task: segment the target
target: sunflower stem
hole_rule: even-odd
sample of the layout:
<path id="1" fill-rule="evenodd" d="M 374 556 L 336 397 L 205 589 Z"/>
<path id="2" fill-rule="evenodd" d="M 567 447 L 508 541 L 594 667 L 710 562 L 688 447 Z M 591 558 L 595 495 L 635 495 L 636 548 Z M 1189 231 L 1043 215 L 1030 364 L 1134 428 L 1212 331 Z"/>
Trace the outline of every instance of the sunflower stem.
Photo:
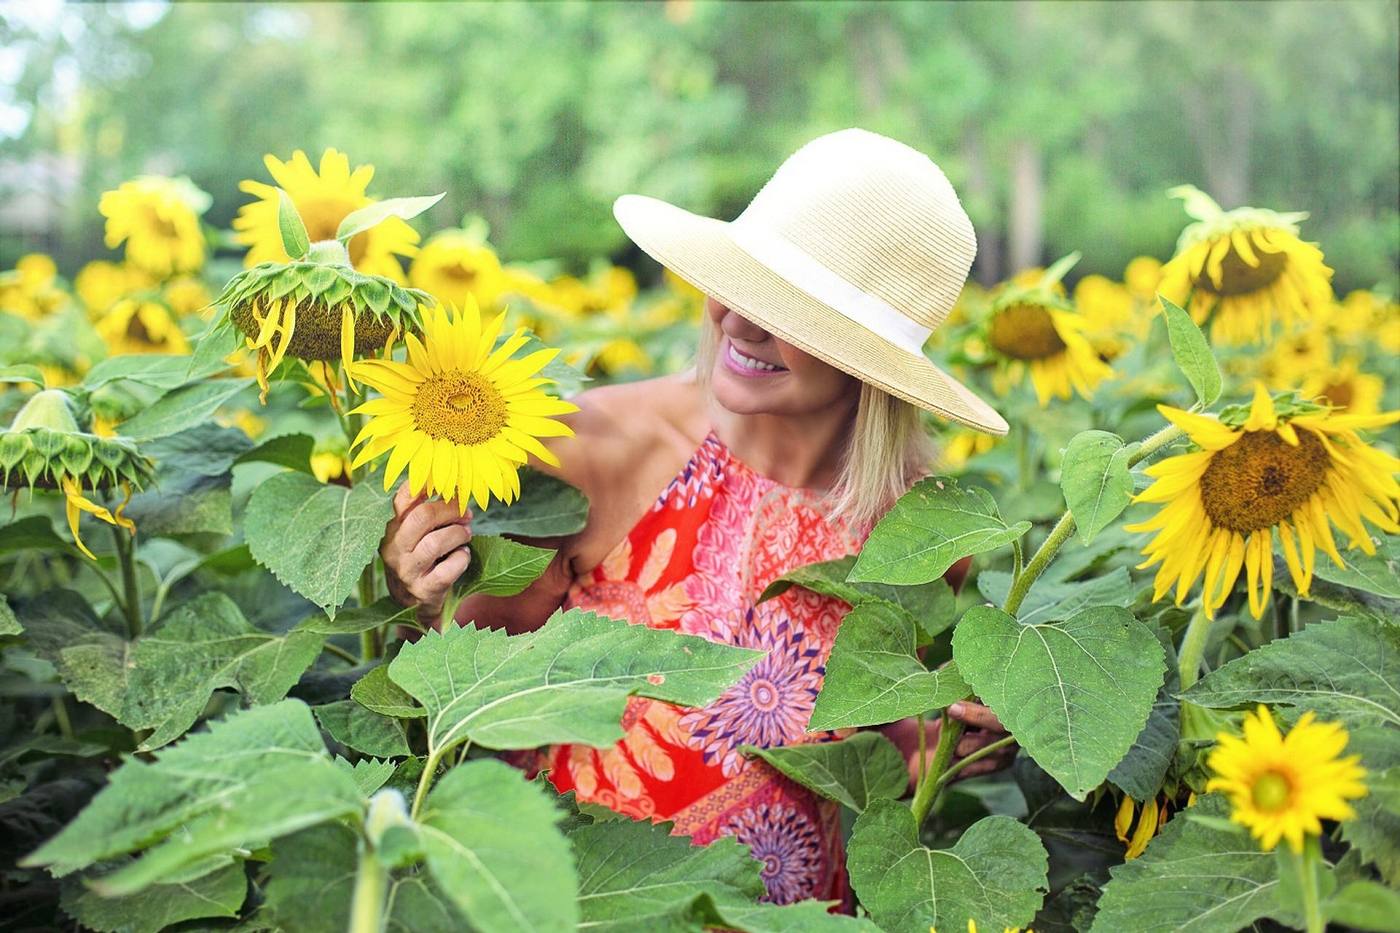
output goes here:
<path id="1" fill-rule="evenodd" d="M 973 752 L 953 763 L 939 777 L 936 783 L 940 786 L 948 784 L 957 773 L 972 764 L 997 752 L 1015 742 L 1014 736 L 1007 735 Z"/>
<path id="2" fill-rule="evenodd" d="M 920 713 L 917 718 L 918 733 L 917 742 L 918 765 L 917 769 L 916 788 L 923 783 L 927 771 L 926 750 L 926 731 L 924 714 Z"/>
<path id="3" fill-rule="evenodd" d="M 1025 567 L 1022 573 L 1015 577 L 1003 608 L 1006 613 L 1014 617 L 1029 589 L 1055 557 L 1059 549 L 1072 534 L 1075 528 L 1075 520 L 1070 512 L 1066 511 L 1060 518 Z"/>
<path id="4" fill-rule="evenodd" d="M 911 806 L 917 826 L 921 827 L 932 809 L 937 792 L 941 786 L 940 779 L 950 764 L 956 745 L 964 730 L 963 723 L 950 718 L 945 708 L 940 715 L 940 731 L 939 740 L 934 753 L 934 759 L 918 784 Z"/>
<path id="5" fill-rule="evenodd" d="M 410 813 L 410 819 L 417 820 L 420 810 L 433 779 L 436 770 L 444 750 L 431 751 L 424 764 L 424 768 L 416 789 Z"/>
<path id="6" fill-rule="evenodd" d="M 1173 424 L 1169 424 L 1141 441 L 1137 451 L 1128 458 L 1127 466 L 1130 468 L 1150 457 L 1161 449 L 1184 435 L 1184 431 L 1179 427 Z"/>
<path id="7" fill-rule="evenodd" d="M 384 914 L 387 894 L 388 870 L 378 858 L 369 841 L 361 839 L 358 864 L 352 899 L 349 933 L 381 933 L 384 927 Z"/>
<path id="8" fill-rule="evenodd" d="M 133 640 L 142 635 L 143 627 L 139 581 L 135 560 L 134 541 L 128 540 L 128 533 L 123 529 L 114 525 L 111 530 L 115 541 L 118 559 L 122 572 L 124 597 L 121 601 L 126 619 L 129 638 Z"/>
<path id="9" fill-rule="evenodd" d="M 1324 933 L 1326 925 L 1321 908 L 1319 893 L 1318 870 L 1320 866 L 1321 856 L 1318 837 L 1309 835 L 1306 840 L 1304 850 L 1300 855 L 1295 855 L 1291 858 L 1297 869 L 1304 911 L 1306 933 Z"/>
<path id="10" fill-rule="evenodd" d="M 1195 684 L 1199 679 L 1204 653 L 1212 625 L 1212 620 L 1208 619 L 1203 609 L 1198 609 L 1192 616 L 1185 633 L 1178 654 L 1178 664 L 1181 690 L 1185 690 Z"/>

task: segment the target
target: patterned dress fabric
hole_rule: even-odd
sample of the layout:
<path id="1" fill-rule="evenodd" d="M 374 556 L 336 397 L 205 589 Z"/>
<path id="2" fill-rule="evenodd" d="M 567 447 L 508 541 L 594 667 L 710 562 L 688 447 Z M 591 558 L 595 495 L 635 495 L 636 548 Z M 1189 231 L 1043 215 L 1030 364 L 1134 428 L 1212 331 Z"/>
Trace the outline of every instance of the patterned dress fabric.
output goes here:
<path id="1" fill-rule="evenodd" d="M 561 744 L 538 752 L 534 764 L 547 769 L 557 789 L 638 819 L 674 822 L 674 832 L 701 844 L 732 834 L 762 862 L 768 901 L 783 904 L 810 897 L 847 899 L 837 804 L 819 798 L 760 761 L 746 758 L 737 750 L 745 743 L 763 747 L 836 740 L 850 731 L 808 734 L 805 730 L 846 603 L 796 587 L 762 604 L 756 599 L 773 579 L 801 565 L 839 558 L 857 551 L 866 533 L 824 516 L 817 493 L 778 484 L 738 461 L 712 432 L 643 518 L 601 564 L 571 589 L 565 606 L 768 652 L 736 685 L 710 706 L 693 710 L 642 698 L 631 699 L 622 722 L 626 737 L 607 750 Z"/>

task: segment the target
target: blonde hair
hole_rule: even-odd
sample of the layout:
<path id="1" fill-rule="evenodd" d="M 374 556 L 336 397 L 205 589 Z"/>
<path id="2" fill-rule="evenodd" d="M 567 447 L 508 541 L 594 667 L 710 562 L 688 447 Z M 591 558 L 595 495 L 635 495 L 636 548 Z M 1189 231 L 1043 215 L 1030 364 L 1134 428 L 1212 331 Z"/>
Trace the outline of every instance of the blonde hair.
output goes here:
<path id="1" fill-rule="evenodd" d="M 937 449 L 925 426 L 921 409 L 862 380 L 858 401 L 837 478 L 828 494 L 828 505 L 832 519 L 843 519 L 853 529 L 868 529 L 916 482 L 933 471 L 939 456 Z M 707 315 L 703 320 L 696 355 L 696 379 L 707 390 L 719 342 L 719 329 Z"/>

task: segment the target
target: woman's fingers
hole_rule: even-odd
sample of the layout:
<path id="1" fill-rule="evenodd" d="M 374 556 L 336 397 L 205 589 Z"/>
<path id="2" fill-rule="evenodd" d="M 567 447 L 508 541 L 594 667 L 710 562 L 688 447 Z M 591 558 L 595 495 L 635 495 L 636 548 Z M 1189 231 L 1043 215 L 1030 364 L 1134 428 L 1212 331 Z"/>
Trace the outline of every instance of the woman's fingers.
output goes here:
<path id="1" fill-rule="evenodd" d="M 402 520 L 396 536 L 396 544 L 405 551 L 415 551 L 423 540 L 430 534 L 445 527 L 457 527 L 469 531 L 470 519 L 457 513 L 456 508 L 440 500 L 420 502 L 413 506 Z"/>
<path id="2" fill-rule="evenodd" d="M 951 705 L 948 709 L 949 716 L 972 728 L 985 729 L 991 731 L 1005 733 L 1005 729 L 995 714 L 988 707 L 969 701 L 961 701 Z"/>
<path id="3" fill-rule="evenodd" d="M 471 555 L 470 551 L 463 549 L 453 553 L 439 563 L 428 573 L 423 578 L 425 586 L 445 594 L 447 590 L 467 569 L 471 560 Z"/>
<path id="4" fill-rule="evenodd" d="M 471 538 L 470 530 L 459 525 L 451 524 L 428 533 L 424 536 L 409 556 L 404 569 L 407 576 L 415 577 L 431 571 L 440 559 L 466 544 Z"/>

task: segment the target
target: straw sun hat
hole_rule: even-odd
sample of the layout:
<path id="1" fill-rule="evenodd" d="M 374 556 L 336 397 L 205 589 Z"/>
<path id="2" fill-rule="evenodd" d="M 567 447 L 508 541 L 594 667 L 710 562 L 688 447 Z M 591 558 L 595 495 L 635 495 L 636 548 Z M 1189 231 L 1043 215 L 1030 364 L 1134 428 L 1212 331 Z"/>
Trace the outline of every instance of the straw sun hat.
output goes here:
<path id="1" fill-rule="evenodd" d="M 958 295 L 977 250 L 973 228 L 944 172 L 924 154 L 887 137 L 853 127 L 816 138 L 788 157 L 740 216 L 731 223 L 700 216 L 654 198 L 625 194 L 614 203 L 614 215 L 631 240 L 665 267 L 786 342 L 900 398 L 981 432 L 1006 434 L 1008 423 L 984 401 L 928 360 L 921 348 L 932 332 L 944 322 Z"/>

